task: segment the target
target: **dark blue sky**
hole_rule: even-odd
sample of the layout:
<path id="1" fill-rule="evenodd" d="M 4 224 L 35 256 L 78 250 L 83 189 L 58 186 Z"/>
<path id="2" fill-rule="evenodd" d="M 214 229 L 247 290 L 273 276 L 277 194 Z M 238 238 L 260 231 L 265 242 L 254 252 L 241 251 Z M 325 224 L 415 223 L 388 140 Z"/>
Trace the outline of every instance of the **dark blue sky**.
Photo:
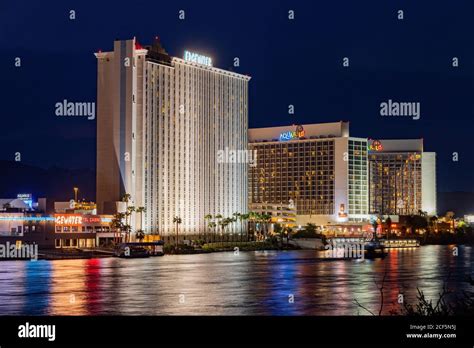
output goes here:
<path id="1" fill-rule="evenodd" d="M 23 163 L 46 167 L 95 168 L 95 122 L 84 118 L 56 117 L 54 105 L 64 99 L 71 101 L 96 101 L 96 59 L 92 53 L 100 49 L 111 50 L 114 39 L 137 37 L 140 43 L 148 45 L 157 34 L 170 55 L 181 56 L 185 48 L 210 55 L 216 67 L 230 68 L 234 57 L 239 57 L 241 66 L 234 71 L 251 75 L 249 123 L 251 127 L 344 120 L 351 120 L 351 135 L 375 138 L 425 138 L 425 150 L 438 152 L 438 186 L 441 191 L 474 191 L 473 181 L 474 163 L 472 135 L 474 123 L 474 4 L 473 0 L 431 1 L 341 1 L 203 1 L 49 1 L 1 1 L 0 6 L 0 71 L 2 77 L 0 143 L 0 159 L 13 160 L 15 151 L 21 152 Z M 388 100 L 421 102 L 421 119 L 380 117 L 379 103 Z M 14 57 L 22 57 L 22 68 L 14 68 Z M 350 68 L 342 68 L 342 57 L 350 57 Z M 452 57 L 459 57 L 459 68 L 451 67 Z M 180 8 L 186 11 L 186 20 L 177 19 Z M 295 10 L 295 21 L 287 20 L 289 9 Z M 288 104 L 295 105 L 295 115 L 288 115 Z M 397 20 L 398 9 L 404 10 L 404 21 Z M 459 152 L 459 162 L 452 162 L 452 152 Z M 70 9 L 76 10 L 76 20 L 69 20 Z"/>

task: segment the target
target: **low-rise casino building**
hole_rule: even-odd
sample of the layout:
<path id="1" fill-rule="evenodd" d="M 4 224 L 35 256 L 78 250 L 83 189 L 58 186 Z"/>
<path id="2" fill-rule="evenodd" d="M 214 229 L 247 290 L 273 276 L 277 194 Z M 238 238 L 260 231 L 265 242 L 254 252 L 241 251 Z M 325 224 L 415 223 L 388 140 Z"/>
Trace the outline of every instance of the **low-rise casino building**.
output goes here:
<path id="1" fill-rule="evenodd" d="M 92 248 L 100 246 L 104 246 L 113 241 L 117 242 L 121 240 L 120 236 L 111 226 L 113 216 L 84 214 L 54 214 L 54 221 L 55 228 L 54 239 L 56 248 Z"/>
<path id="2" fill-rule="evenodd" d="M 94 202 L 56 202 L 48 201 L 44 198 L 39 198 L 37 202 L 25 205 L 21 199 L 0 199 L 0 203 L 4 203 L 0 206 L 0 244 L 8 243 L 37 244 L 40 249 L 65 248 L 91 248 L 109 245 L 112 241 L 116 243 L 122 241 L 122 236 L 112 226 L 113 215 L 97 215 Z"/>

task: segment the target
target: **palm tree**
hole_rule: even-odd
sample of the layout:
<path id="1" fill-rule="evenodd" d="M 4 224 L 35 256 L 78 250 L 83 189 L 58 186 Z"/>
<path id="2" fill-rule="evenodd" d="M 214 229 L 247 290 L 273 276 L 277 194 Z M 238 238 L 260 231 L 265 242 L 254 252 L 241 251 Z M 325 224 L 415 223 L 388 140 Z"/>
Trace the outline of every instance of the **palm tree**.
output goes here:
<path id="1" fill-rule="evenodd" d="M 142 206 L 136 209 L 136 213 L 140 214 L 140 230 L 141 230 L 143 225 L 142 224 L 142 214 L 146 212 L 146 208 Z"/>
<path id="2" fill-rule="evenodd" d="M 216 216 L 215 214 L 216 223 L 216 227 L 223 226 L 221 224 L 221 221 L 223 217 L 221 214 L 217 214 Z M 216 232 L 215 236 L 217 237 L 217 228 L 216 228 Z"/>
<path id="3" fill-rule="evenodd" d="M 241 236 L 240 241 L 242 241 L 243 231 L 243 227 L 245 226 L 243 222 L 243 221 L 247 221 L 249 218 L 249 214 L 247 213 L 245 214 L 240 214 L 239 219 L 241 223 L 240 230 L 240 234 Z M 247 242 L 248 240 L 248 235 L 247 236 Z M 248 234 L 248 228 L 247 229 L 246 228 Z"/>
<path id="4" fill-rule="evenodd" d="M 231 238 L 233 242 L 234 240 L 234 235 L 235 231 L 236 223 L 238 220 L 238 218 L 234 216 L 234 217 L 229 218 L 230 223 L 232 227 L 231 232 Z"/>
<path id="5" fill-rule="evenodd" d="M 126 193 L 122 198 L 122 202 L 126 203 L 126 208 L 124 212 L 115 214 L 114 217 L 112 224 L 113 226 L 114 227 L 125 233 L 125 241 L 128 242 L 128 237 L 130 233 L 131 229 L 131 227 L 129 223 L 129 218 L 134 210 L 136 209 L 133 207 L 129 207 L 128 205 L 131 198 L 130 194 Z"/>
<path id="6" fill-rule="evenodd" d="M 252 231 L 252 235 L 254 238 L 255 234 L 255 222 L 257 213 L 252 211 L 247 214 L 248 215 L 248 219 L 249 223 L 248 222 L 249 232 L 250 230 Z"/>
<path id="7" fill-rule="evenodd" d="M 215 229 L 217 225 L 216 222 L 212 221 L 210 223 L 209 221 L 208 227 L 212 230 L 216 230 Z M 211 241 L 215 241 L 214 234 L 215 236 L 215 232 L 213 231 L 212 235 L 211 236 Z"/>
<path id="8" fill-rule="evenodd" d="M 207 224 L 210 228 L 211 227 L 210 224 L 210 222 L 213 218 L 214 217 L 210 214 L 208 214 L 204 216 L 204 218 L 207 222 Z M 207 243 L 207 232 L 206 230 L 205 237 L 206 238 L 204 238 Z"/>
<path id="9" fill-rule="evenodd" d="M 125 231 L 125 225 L 123 221 L 124 221 L 125 217 L 125 213 L 115 213 L 111 223 L 111 227 L 113 228 L 121 234 L 122 231 Z M 115 237 L 114 240 L 115 242 Z"/>
<path id="10" fill-rule="evenodd" d="M 143 225 L 142 220 L 142 215 L 145 211 L 146 213 L 146 208 L 141 206 L 142 207 L 137 207 L 135 210 L 135 212 L 139 214 L 140 226 L 135 233 L 135 237 L 140 241 L 142 241 L 145 237 L 145 233 L 142 228 Z"/>
<path id="11" fill-rule="evenodd" d="M 130 219 L 133 212 L 135 212 L 136 208 L 133 206 L 128 206 L 125 214 L 126 216 L 126 241 L 129 242 L 130 240 L 130 236 L 132 228 L 129 222 L 129 218 Z"/>
<path id="12" fill-rule="evenodd" d="M 145 238 L 145 234 L 143 230 L 139 229 L 136 232 L 136 240 L 137 238 L 140 242 Z"/>
<path id="13" fill-rule="evenodd" d="M 241 214 L 237 212 L 235 212 L 231 215 L 233 215 L 232 220 L 232 236 L 234 239 L 234 234 L 236 231 L 236 222 L 239 221 L 240 221 L 240 216 Z"/>
<path id="14" fill-rule="evenodd" d="M 284 226 L 283 232 L 285 233 L 287 241 L 287 246 L 289 243 L 290 236 L 292 232 L 292 228 L 288 226 L 286 226 L 285 228 Z"/>
<path id="15" fill-rule="evenodd" d="M 122 202 L 126 202 L 127 203 L 129 202 L 131 198 L 131 194 L 127 193 L 126 192 L 122 198 Z"/>
<path id="16" fill-rule="evenodd" d="M 258 239 L 260 239 L 261 235 L 261 228 L 262 214 L 258 213 L 259 212 L 254 212 L 253 215 L 253 222 L 255 233 Z"/>
<path id="17" fill-rule="evenodd" d="M 271 221 L 272 216 L 269 214 L 264 214 L 266 213 L 262 214 L 261 214 L 260 218 L 263 224 L 263 232 L 264 237 L 266 237 L 268 233 L 268 225 Z"/>
<path id="18" fill-rule="evenodd" d="M 221 229 L 220 231 L 221 243 L 223 239 L 223 235 L 225 235 L 225 227 L 229 224 L 228 219 L 229 218 L 223 218 L 225 219 L 221 219 L 218 223 Z"/>
<path id="19" fill-rule="evenodd" d="M 182 219 L 180 217 L 176 216 L 173 219 L 173 223 L 177 224 L 176 225 L 176 248 L 178 245 L 178 230 L 179 224 L 183 223 L 182 222 Z"/>
<path id="20" fill-rule="evenodd" d="M 425 217 L 427 216 L 427 212 L 420 209 L 419 211 L 418 209 L 418 215 L 420 216 Z"/>

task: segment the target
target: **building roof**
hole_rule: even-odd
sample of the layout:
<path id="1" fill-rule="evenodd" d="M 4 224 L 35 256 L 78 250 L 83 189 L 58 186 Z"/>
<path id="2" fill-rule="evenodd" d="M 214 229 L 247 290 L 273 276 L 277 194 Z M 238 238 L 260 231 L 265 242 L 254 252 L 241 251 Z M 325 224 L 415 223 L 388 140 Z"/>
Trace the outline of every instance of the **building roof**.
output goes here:
<path id="1" fill-rule="evenodd" d="M 9 204 L 10 206 L 10 208 L 25 209 L 30 209 L 29 205 L 24 202 L 23 200 L 16 198 L 4 198 L 0 199 L 0 210 L 4 209 L 5 204 Z"/>
<path id="2" fill-rule="evenodd" d="M 368 144 L 370 153 L 400 152 L 423 152 L 423 139 L 370 139 Z"/>
<path id="3" fill-rule="evenodd" d="M 291 125 L 275 127 L 257 128 L 248 129 L 248 138 L 250 143 L 266 141 L 278 141 L 282 134 L 299 130 L 304 130 L 304 135 L 303 139 L 326 138 L 349 137 L 349 122 L 343 121 L 337 122 L 321 123 L 315 124 Z"/>

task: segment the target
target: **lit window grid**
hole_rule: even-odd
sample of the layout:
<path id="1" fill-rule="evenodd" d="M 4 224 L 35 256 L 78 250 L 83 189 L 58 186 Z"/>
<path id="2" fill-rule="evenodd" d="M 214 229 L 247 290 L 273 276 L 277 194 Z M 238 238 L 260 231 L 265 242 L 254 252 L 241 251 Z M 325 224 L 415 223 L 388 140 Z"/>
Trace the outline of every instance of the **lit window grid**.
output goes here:
<path id="1" fill-rule="evenodd" d="M 250 168 L 249 183 L 249 204 L 266 202 L 281 203 L 287 203 L 292 199 L 296 205 L 298 214 L 307 215 L 313 214 L 322 215 L 330 215 L 334 213 L 334 140 L 328 140 L 318 141 L 313 140 L 282 143 L 258 144 L 250 144 L 250 149 L 257 150 L 257 165 Z"/>
<path id="2" fill-rule="evenodd" d="M 348 178 L 349 184 L 348 196 L 349 202 L 349 215 L 356 214 L 360 214 L 367 215 L 369 210 L 368 201 L 368 175 L 367 142 L 366 140 L 357 140 L 349 139 L 349 154 L 348 159 L 349 161 L 348 166 L 349 174 Z"/>
<path id="3" fill-rule="evenodd" d="M 173 59 L 174 67 L 147 62 L 145 85 L 149 86 L 146 96 L 145 124 L 146 130 L 145 147 L 145 205 L 147 209 L 145 216 L 145 224 L 150 231 L 157 230 L 163 235 L 173 234 L 176 230 L 172 220 L 174 216 L 180 216 L 183 222 L 180 226 L 181 233 L 193 233 L 206 230 L 205 214 L 231 216 L 235 212 L 243 213 L 247 212 L 247 164 L 216 164 L 216 152 L 225 148 L 234 149 L 247 149 L 247 89 L 248 79 L 216 73 L 208 69 L 202 69 L 185 63 L 178 59 Z M 185 112 L 180 114 L 182 104 Z"/>
<path id="4" fill-rule="evenodd" d="M 400 215 L 404 215 L 417 214 L 421 207 L 422 202 L 421 198 L 422 190 L 421 153 L 417 152 L 411 152 L 407 153 L 389 153 L 373 154 L 369 155 L 370 165 L 370 210 L 374 213 Z M 404 203 L 399 205 L 399 201 Z"/>

